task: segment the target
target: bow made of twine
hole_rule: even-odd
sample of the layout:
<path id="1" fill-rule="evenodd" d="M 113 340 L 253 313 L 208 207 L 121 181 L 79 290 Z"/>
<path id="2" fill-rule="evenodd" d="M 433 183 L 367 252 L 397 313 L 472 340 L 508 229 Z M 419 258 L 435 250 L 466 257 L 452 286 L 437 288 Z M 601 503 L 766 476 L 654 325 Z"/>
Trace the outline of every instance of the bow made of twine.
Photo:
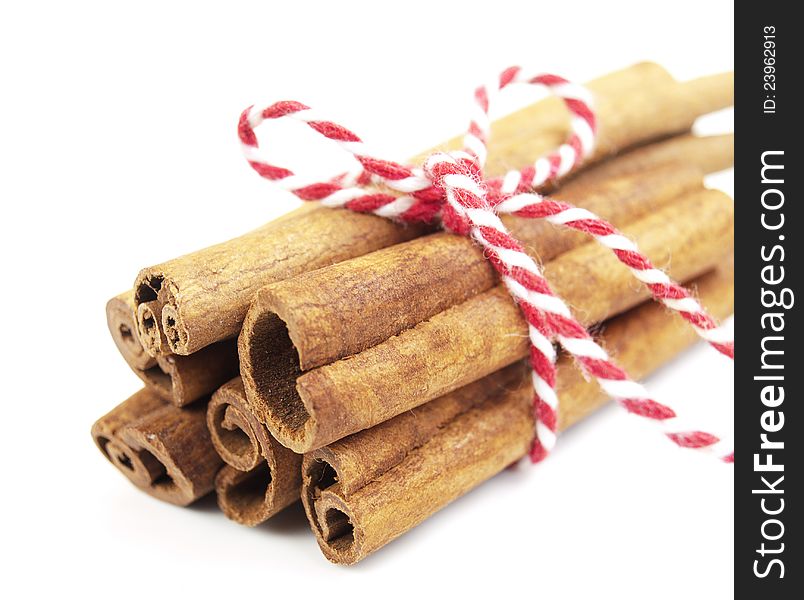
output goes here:
<path id="1" fill-rule="evenodd" d="M 687 290 L 670 279 L 610 224 L 587 210 L 537 194 L 532 190 L 577 168 L 593 151 L 597 124 L 588 89 L 551 74 L 529 75 L 518 66 L 504 70 L 495 83 L 475 89 L 475 111 L 464 140 L 464 151 L 431 154 L 420 169 L 371 156 L 359 137 L 344 127 L 316 115 L 310 108 L 296 101 L 281 101 L 261 109 L 247 108 L 240 117 L 238 132 L 247 161 L 261 176 L 305 201 L 318 201 L 326 207 L 340 207 L 405 222 L 439 222 L 444 229 L 470 238 L 480 245 L 528 322 L 536 428 L 530 455 L 534 463 L 543 459 L 555 444 L 557 430 L 556 357 L 555 341 L 574 357 L 586 374 L 595 378 L 606 393 L 629 412 L 653 422 L 678 446 L 708 452 L 723 461 L 733 463 L 733 449 L 717 435 L 685 426 L 672 408 L 651 398 L 646 389 L 627 375 L 574 317 L 564 301 L 553 293 L 539 266 L 507 230 L 498 215 L 509 214 L 525 218 L 541 218 L 558 225 L 586 233 L 613 252 L 650 291 L 655 299 L 682 316 L 702 338 L 731 359 L 735 353 L 731 331 L 718 325 Z M 487 179 L 482 176 L 490 130 L 489 108 L 494 95 L 515 83 L 543 86 L 562 99 L 571 116 L 571 133 L 557 150 L 519 171 L 513 170 L 502 177 Z M 264 120 L 294 119 L 337 143 L 357 160 L 356 169 L 324 182 L 309 179 L 267 161 L 259 151 L 255 130 Z"/>

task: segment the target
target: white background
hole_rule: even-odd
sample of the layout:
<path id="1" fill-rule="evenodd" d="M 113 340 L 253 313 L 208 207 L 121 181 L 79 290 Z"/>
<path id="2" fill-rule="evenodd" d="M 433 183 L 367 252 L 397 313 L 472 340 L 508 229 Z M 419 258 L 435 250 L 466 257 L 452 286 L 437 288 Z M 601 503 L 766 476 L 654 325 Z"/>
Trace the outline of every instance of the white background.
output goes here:
<path id="1" fill-rule="evenodd" d="M 522 63 L 582 81 L 640 60 L 656 60 L 682 79 L 732 69 L 732 2 L 450 2 L 231 3 L 214 10 L 197 3 L 28 2 L 0 8 L 0 192 L 4 270 L 2 296 L 3 431 L 2 436 L 2 595 L 80 590 L 90 597 L 289 597 L 293 594 L 325 594 L 330 597 L 393 597 L 428 591 L 448 597 L 493 592 L 519 597 L 724 598 L 732 595 L 733 469 L 677 449 L 612 406 L 563 436 L 554 457 L 540 466 L 507 470 L 356 567 L 335 567 L 323 559 L 299 509 L 294 508 L 254 531 L 227 521 L 209 500 L 187 510 L 164 505 L 136 491 L 94 448 L 88 431 L 93 421 L 140 387 L 109 340 L 103 309 L 106 299 L 130 286 L 139 268 L 238 234 L 292 207 L 246 167 L 239 153 L 234 124 L 246 105 L 290 98 L 302 100 L 349 126 L 380 149 L 401 158 L 463 130 L 474 85 L 509 64 Z M 674 401 L 704 426 L 731 431 L 733 367 L 710 350 L 699 346 L 648 380 L 657 397 Z M 702 131 L 729 131 L 733 118 L 728 111 L 701 124 Z M 731 192 L 729 172 L 709 182 Z M 289 153 L 301 157 L 308 149 L 298 146 Z"/>

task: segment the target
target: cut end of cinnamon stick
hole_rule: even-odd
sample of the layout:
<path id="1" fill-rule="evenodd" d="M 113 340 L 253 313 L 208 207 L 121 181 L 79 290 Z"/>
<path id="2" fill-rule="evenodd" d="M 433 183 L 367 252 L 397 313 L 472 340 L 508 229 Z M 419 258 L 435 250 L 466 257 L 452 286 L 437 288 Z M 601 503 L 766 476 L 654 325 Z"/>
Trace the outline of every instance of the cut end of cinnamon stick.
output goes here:
<path id="1" fill-rule="evenodd" d="M 148 302 L 157 301 L 164 279 L 164 274 L 147 269 L 145 269 L 138 274 L 134 289 L 134 300 L 135 306 Z"/>
<path id="2" fill-rule="evenodd" d="M 138 313 L 138 321 L 144 336 L 143 343 L 150 352 L 167 354 L 168 353 L 186 355 L 200 348 L 188 349 L 188 331 L 177 308 L 176 296 L 177 286 L 164 272 L 151 268 L 140 272 L 135 283 L 134 296 Z M 144 318 L 139 316 L 142 305 L 147 305 Z M 159 344 L 156 340 L 157 331 L 159 336 Z"/>
<path id="3" fill-rule="evenodd" d="M 329 463 L 322 455 L 305 460 L 303 467 L 303 489 L 305 510 L 321 549 L 327 559 L 334 563 L 350 565 L 359 561 L 365 554 L 361 549 L 360 528 L 355 529 L 354 520 L 346 503 L 339 500 L 338 494 L 331 493 L 340 487 L 338 472 L 331 462 L 336 456 L 331 454 Z"/>
<path id="4" fill-rule="evenodd" d="M 145 417 L 150 413 L 158 410 L 164 406 L 164 402 L 155 394 L 147 390 L 141 390 L 119 405 L 94 423 L 91 430 L 92 437 L 102 454 L 136 485 L 140 487 L 150 484 L 164 470 L 163 466 L 157 467 L 147 454 L 140 454 L 132 449 L 120 439 L 119 433 L 125 425 Z"/>
<path id="5" fill-rule="evenodd" d="M 165 336 L 161 329 L 160 321 L 158 317 L 160 307 L 158 301 L 154 300 L 139 304 L 137 308 L 137 331 L 140 343 L 148 354 L 152 357 L 156 357 L 166 352 L 168 347 Z"/>
<path id="6" fill-rule="evenodd" d="M 171 351 L 177 354 L 188 354 L 188 336 L 187 329 L 181 321 L 181 317 L 175 306 L 171 304 L 165 304 L 162 309 L 162 328 Z"/>
<path id="7" fill-rule="evenodd" d="M 106 458 L 137 487 L 157 499 L 181 506 L 186 506 L 210 492 L 214 486 L 214 476 L 222 464 L 211 443 L 204 419 L 205 406 L 182 409 L 167 404 L 150 390 L 144 389 L 134 395 L 96 422 L 91 429 L 93 440 Z"/>
<path id="8" fill-rule="evenodd" d="M 107 304 L 107 322 L 113 338 L 124 359 L 150 390 L 165 400 L 177 406 L 185 406 L 208 396 L 215 390 L 238 373 L 239 369 L 236 340 L 232 339 L 215 343 L 189 356 L 159 354 L 154 358 L 146 352 L 137 333 L 136 312 L 134 305 L 134 290 L 113 297 Z M 153 306 L 147 303 L 143 305 L 142 314 L 147 317 Z"/>
<path id="9" fill-rule="evenodd" d="M 301 482 L 300 470 L 302 457 L 279 444 L 268 431 L 248 410 L 242 380 L 237 377 L 224 385 L 214 394 L 207 408 L 207 424 L 214 446 L 227 465 L 217 475 L 215 484 L 218 497 L 218 504 L 227 517 L 244 525 L 253 526 L 263 522 L 299 498 Z"/>
<path id="10" fill-rule="evenodd" d="M 277 512 L 271 500 L 272 473 L 267 463 L 263 461 L 249 471 L 241 471 L 227 465 L 222 468 L 216 477 L 216 492 L 218 499 L 218 505 L 228 518 L 238 523 L 252 527 L 264 522 Z"/>
<path id="11" fill-rule="evenodd" d="M 213 444 L 221 457 L 227 464 L 240 471 L 249 471 L 256 468 L 262 461 L 262 443 L 259 434 L 266 437 L 264 426 L 255 419 L 244 404 L 244 392 L 241 378 L 238 378 L 224 385 L 214 393 L 207 407 L 207 424 Z"/>
<path id="12" fill-rule="evenodd" d="M 155 366 L 155 359 L 146 352 L 139 340 L 137 328 L 136 306 L 134 302 L 134 295 L 131 290 L 118 295 L 108 301 L 106 306 L 107 324 L 113 340 L 119 351 L 126 361 L 133 369 L 146 370 Z"/>
<path id="13" fill-rule="evenodd" d="M 166 469 L 163 463 L 151 453 L 145 450 L 136 451 L 120 441 L 105 435 L 93 427 L 92 435 L 97 446 L 105 457 L 120 471 L 134 483 L 137 487 L 146 488 L 159 484 L 162 479 L 167 476 Z"/>
<path id="14" fill-rule="evenodd" d="M 241 362 L 241 374 L 246 396 L 250 410 L 260 422 L 270 424 L 271 433 L 280 443 L 301 454 L 309 447 L 310 442 L 315 436 L 315 422 L 296 387 L 296 380 L 302 374 L 297 351 L 290 337 L 287 326 L 275 313 L 268 311 L 250 311 L 245 319 L 238 343 Z"/>
<path id="15" fill-rule="evenodd" d="M 186 506 L 197 500 L 200 496 L 195 490 L 192 482 L 176 466 L 170 455 L 169 450 L 149 441 L 147 436 L 132 430 L 126 430 L 125 435 L 130 451 L 148 457 L 148 461 L 153 461 L 158 469 L 158 475 L 150 480 L 146 486 L 140 486 L 149 494 L 160 500 L 180 506 Z"/>

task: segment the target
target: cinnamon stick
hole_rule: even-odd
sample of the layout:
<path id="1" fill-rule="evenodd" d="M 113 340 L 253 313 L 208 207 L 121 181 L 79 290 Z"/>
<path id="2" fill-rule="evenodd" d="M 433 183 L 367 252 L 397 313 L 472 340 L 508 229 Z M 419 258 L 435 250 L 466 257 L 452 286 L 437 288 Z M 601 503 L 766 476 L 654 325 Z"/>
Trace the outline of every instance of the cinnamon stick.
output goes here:
<path id="1" fill-rule="evenodd" d="M 240 336 L 241 373 L 251 410 L 281 443 L 299 453 L 306 452 L 383 421 L 517 361 L 528 353 L 527 326 L 518 308 L 502 285 L 485 291 L 359 353 L 304 372 L 299 367 L 309 348 L 311 356 L 325 356 L 329 348 L 342 349 L 341 336 L 363 336 L 368 340 L 374 327 L 384 331 L 388 321 L 403 310 L 382 295 L 385 290 L 393 298 L 394 286 L 385 286 L 386 278 L 396 278 L 399 270 L 408 275 L 403 264 L 416 258 L 402 254 L 402 260 L 384 260 L 378 278 L 354 278 L 355 286 L 343 275 L 348 264 L 329 268 L 336 273 L 334 280 L 357 298 L 365 291 L 369 296 L 365 308 L 350 313 L 342 327 L 340 316 L 327 310 L 332 304 L 326 294 L 294 306 L 289 295 L 280 298 L 294 310 L 286 312 L 269 289 L 256 298 Z M 696 191 L 622 229 L 658 267 L 666 267 L 675 279 L 685 281 L 714 267 L 733 242 L 733 203 L 729 197 L 715 190 Z M 587 326 L 629 309 L 650 295 L 609 250 L 591 241 L 547 263 L 543 271 L 556 293 L 575 309 L 576 316 Z M 403 281 L 402 301 L 409 303 L 411 290 L 429 288 L 444 275 L 421 269 L 421 277 Z M 468 253 L 475 251 L 467 240 L 454 238 Z M 445 273 L 459 281 L 458 271 L 445 267 Z M 388 315 L 371 307 L 384 307 L 388 301 Z M 290 288 L 302 295 L 304 286 Z M 476 258 L 481 268 L 486 266 L 481 256 Z M 423 265 L 431 262 L 427 253 Z M 444 235 L 444 244 L 453 243 Z"/>
<path id="2" fill-rule="evenodd" d="M 239 372 L 239 362 L 235 340 L 227 340 L 213 344 L 189 356 L 159 355 L 155 358 L 147 354 L 135 333 L 136 323 L 133 291 L 128 291 L 113 298 L 106 304 L 107 322 L 114 341 L 129 366 L 151 390 L 165 400 L 177 406 L 185 406 L 207 396 Z"/>
<path id="3" fill-rule="evenodd" d="M 334 563 L 355 564 L 526 454 L 532 437 L 533 423 L 530 405 L 532 390 L 520 362 L 386 422 L 304 455 L 302 498 L 309 521 L 324 555 Z M 641 379 L 696 341 L 696 334 L 680 318 L 654 303 L 648 303 L 608 322 L 602 342 L 632 375 Z M 596 383 L 586 380 L 565 355 L 558 362 L 559 422 L 562 430 L 584 417 L 608 400 Z M 713 314 L 723 318 L 733 310 L 733 270 L 725 268 L 696 280 L 699 296 Z"/>
<path id="4" fill-rule="evenodd" d="M 248 411 L 242 382 L 239 377 L 223 385 L 212 397 L 207 410 L 207 424 L 214 447 L 227 464 L 218 473 L 215 484 L 219 506 L 228 518 L 245 525 L 254 526 L 265 521 L 299 499 L 301 480 L 300 470 L 302 457 L 281 445 L 272 437 L 265 426 L 257 421 Z"/>
<path id="5" fill-rule="evenodd" d="M 214 342 L 237 335 L 253 294 L 264 285 L 401 242 L 423 234 L 424 228 L 396 225 L 377 217 L 340 210 L 323 212 L 313 210 L 264 227 L 235 239 L 141 271 L 135 285 L 137 307 L 150 303 L 148 310 L 138 314 L 143 344 L 151 355 L 168 352 L 186 355 Z M 641 63 L 590 82 L 589 87 L 595 95 L 599 127 L 598 141 L 593 161 L 635 144 L 687 130 L 701 112 L 727 106 L 732 102 L 731 82 L 728 75 L 679 84 L 659 65 Z M 554 99 L 548 99 L 498 121 L 494 127 L 489 174 L 499 174 L 505 167 L 525 165 L 561 142 L 567 131 L 568 118 L 565 109 Z"/>
<path id="6" fill-rule="evenodd" d="M 95 443 L 108 460 L 136 486 L 153 497 L 176 505 L 185 506 L 204 496 L 214 488 L 214 477 L 222 463 L 211 442 L 205 419 L 205 404 L 181 409 L 163 402 L 161 398 L 147 388 L 138 392 L 96 422 L 91 431 Z"/>

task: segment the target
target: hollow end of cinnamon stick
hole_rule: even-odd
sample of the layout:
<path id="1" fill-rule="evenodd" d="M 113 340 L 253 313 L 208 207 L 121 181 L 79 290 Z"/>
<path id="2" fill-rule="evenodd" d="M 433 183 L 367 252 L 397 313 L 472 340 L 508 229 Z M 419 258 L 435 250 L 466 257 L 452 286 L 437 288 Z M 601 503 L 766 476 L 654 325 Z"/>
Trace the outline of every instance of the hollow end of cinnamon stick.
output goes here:
<path id="1" fill-rule="evenodd" d="M 160 492 L 154 493 L 150 490 L 158 490 L 172 484 L 172 479 L 168 474 L 165 464 L 156 456 L 148 450 L 133 448 L 118 436 L 119 430 L 109 424 L 113 417 L 115 411 L 125 410 L 125 403 L 107 415 L 98 420 L 93 426 L 91 432 L 93 440 L 100 451 L 107 459 L 114 466 L 136 486 L 147 493 L 158 496 Z M 136 394 L 130 399 L 129 404 L 138 404 L 138 398 Z M 157 401 L 156 408 L 161 407 L 162 403 Z"/>
<path id="2" fill-rule="evenodd" d="M 243 525 L 254 526 L 263 522 L 297 500 L 300 494 L 301 478 L 300 469 L 302 457 L 279 444 L 261 423 L 249 412 L 241 378 L 235 378 L 224 385 L 214 394 L 207 408 L 207 424 L 214 446 L 227 465 L 217 474 L 215 483 L 219 506 L 227 517 Z"/>
<path id="3" fill-rule="evenodd" d="M 275 483 L 271 469 L 266 461 L 261 461 L 257 466 L 247 471 L 241 471 L 227 465 L 222 468 L 216 477 L 215 487 L 219 506 L 226 517 L 242 525 L 253 527 L 264 522 L 298 499 L 298 492 L 292 497 L 283 498 L 282 502 L 278 502 L 274 491 Z"/>
<path id="4" fill-rule="evenodd" d="M 161 307 L 157 300 L 140 303 L 137 308 L 137 332 L 140 343 L 148 354 L 154 358 L 168 351 L 167 341 L 161 328 L 159 316 Z"/>
<path id="5" fill-rule="evenodd" d="M 266 501 L 272 481 L 272 475 L 270 469 L 265 461 L 261 461 L 253 468 L 247 471 L 241 471 L 227 465 L 222 468 L 216 477 L 216 491 L 219 506 L 228 518 L 246 526 L 255 526 L 267 520 L 272 514 L 270 503 Z"/>
<path id="6" fill-rule="evenodd" d="M 105 457 L 122 473 L 132 481 L 137 487 L 146 488 L 160 484 L 167 476 L 166 468 L 162 462 L 147 450 L 135 450 L 118 440 L 104 435 L 100 432 L 93 431 L 93 438 L 97 446 Z"/>
<path id="7" fill-rule="evenodd" d="M 337 564 L 351 565 L 359 561 L 366 554 L 362 549 L 361 529 L 355 527 L 356 520 L 346 502 L 335 492 L 338 487 L 337 472 L 329 462 L 319 459 L 307 462 L 304 477 L 311 482 L 310 493 L 314 498 L 309 504 L 308 519 L 319 543 L 319 546 L 327 559 Z"/>
<path id="8" fill-rule="evenodd" d="M 175 306 L 171 304 L 165 304 L 162 309 L 162 329 L 171 351 L 177 354 L 188 354 L 187 348 L 188 340 L 187 329 L 181 321 L 181 317 Z"/>
<path id="9" fill-rule="evenodd" d="M 95 423 L 91 431 L 93 439 L 104 456 L 139 489 L 160 500 L 184 507 L 210 492 L 214 486 L 214 477 L 222 463 L 211 443 L 204 419 L 205 407 L 178 408 L 168 404 L 147 388 L 138 392 Z"/>
<path id="10" fill-rule="evenodd" d="M 134 300 L 135 306 L 148 302 L 157 301 L 165 277 L 163 273 L 157 272 L 150 269 L 145 269 L 138 274 L 134 289 Z"/>
<path id="11" fill-rule="evenodd" d="M 108 327 L 115 343 L 127 363 L 148 388 L 166 401 L 178 406 L 185 406 L 206 397 L 227 381 L 238 374 L 239 368 L 236 340 L 232 339 L 212 344 L 189 356 L 159 354 L 154 358 L 146 352 L 137 333 L 136 312 L 134 301 L 134 290 L 120 294 L 108 301 L 106 309 Z M 146 303 L 142 313 L 153 308 Z"/>
<path id="12" fill-rule="evenodd" d="M 296 387 L 296 380 L 302 373 L 296 348 L 290 336 L 286 323 L 272 311 L 251 310 L 245 319 L 238 343 L 241 366 L 241 374 L 249 409 L 260 422 L 268 424 L 272 434 L 280 443 L 301 454 L 315 436 L 316 423 L 311 414 L 311 408 L 305 404 Z"/>
<path id="13" fill-rule="evenodd" d="M 225 463 L 240 471 L 249 471 L 256 468 L 263 460 L 263 447 L 268 434 L 264 426 L 256 420 L 245 405 L 242 380 L 236 378 L 220 387 L 213 395 L 207 407 L 207 424 L 214 447 Z"/>
<path id="14" fill-rule="evenodd" d="M 136 306 L 134 302 L 134 295 L 131 290 L 118 295 L 108 301 L 106 307 L 107 324 L 114 343 L 125 360 L 135 370 L 146 370 L 155 366 L 156 362 L 145 350 L 139 340 L 137 328 Z"/>
<path id="15" fill-rule="evenodd" d="M 138 323 L 144 337 L 143 344 L 155 355 L 173 353 L 183 355 L 191 354 L 187 344 L 188 335 L 176 306 L 175 290 L 176 286 L 164 272 L 154 267 L 145 269 L 138 274 L 134 289 L 134 294 L 138 315 Z M 141 305 L 146 305 L 147 309 L 141 309 Z M 145 312 L 143 316 L 139 317 L 141 311 Z"/>
<path id="16" fill-rule="evenodd" d="M 188 475 L 179 465 L 174 451 L 159 440 L 151 438 L 151 434 L 141 432 L 136 428 L 123 430 L 123 438 L 132 451 L 147 455 L 161 465 L 159 476 L 152 480 L 143 490 L 157 499 L 180 506 L 187 506 L 211 491 L 210 482 L 200 487 Z"/>

